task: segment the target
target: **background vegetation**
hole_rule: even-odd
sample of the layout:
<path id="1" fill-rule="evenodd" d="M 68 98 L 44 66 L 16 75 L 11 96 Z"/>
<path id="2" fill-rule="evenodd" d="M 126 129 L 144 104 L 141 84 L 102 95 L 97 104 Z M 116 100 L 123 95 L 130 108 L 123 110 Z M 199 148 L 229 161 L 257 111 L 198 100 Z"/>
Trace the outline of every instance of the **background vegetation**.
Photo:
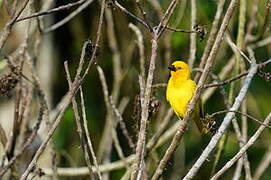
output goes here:
<path id="1" fill-rule="evenodd" d="M 148 28 L 130 15 L 121 10 L 121 6 L 154 29 L 162 22 L 160 28 L 169 27 L 188 32 L 175 32 L 169 29 L 164 30 L 158 40 L 158 46 L 150 100 L 144 143 L 148 144 L 154 135 L 157 135 L 159 145 L 147 150 L 143 147 L 143 155 L 147 152 L 143 166 L 143 174 L 139 179 L 150 179 L 169 146 L 179 121 L 170 109 L 165 97 L 165 84 L 170 76 L 166 67 L 176 60 L 185 60 L 193 69 L 193 78 L 205 66 L 200 66 L 219 4 L 223 4 L 223 0 L 173 1 L 159 0 L 137 1 L 93 1 L 88 0 L 74 1 L 59 0 L 55 1 L 12 1 L 0 0 L 0 60 L 0 86 L 1 158 L 1 177 L 8 179 L 19 179 L 25 171 L 38 148 L 44 141 L 59 116 L 59 123 L 40 159 L 30 175 L 37 179 L 99 179 L 88 141 L 90 139 L 99 165 L 107 165 L 116 162 L 122 162 L 121 166 L 107 170 L 100 169 L 102 179 L 129 179 L 134 161 L 125 159 L 135 153 L 142 121 L 140 98 L 140 87 L 147 87 L 140 84 L 140 76 L 145 84 L 148 76 L 153 47 L 153 36 Z M 251 64 L 240 54 L 241 50 L 250 60 L 254 57 L 248 52 L 253 52 L 257 63 L 261 63 L 270 59 L 270 1 L 241 0 L 235 8 L 211 69 L 211 74 L 225 80 L 247 71 Z M 259 139 L 246 151 L 247 160 L 242 158 L 225 173 L 221 179 L 270 179 L 271 175 L 270 165 L 271 160 L 270 127 L 265 129 Z M 180 179 L 186 175 L 210 141 L 213 135 L 201 135 L 193 122 L 189 122 L 180 145 L 167 164 L 161 177 L 163 179 Z M 266 65 L 254 76 L 243 104 L 239 110 L 263 122 L 271 110 L 270 75 L 271 66 Z M 209 179 L 229 161 L 240 149 L 236 132 L 231 124 L 218 144 L 196 174 L 195 179 Z M 219 87 L 205 88 L 201 94 L 206 115 L 231 107 L 242 86 L 243 77 Z M 245 144 L 259 127 L 260 123 L 236 112 L 236 121 L 241 131 L 241 138 Z M 77 93 L 70 91 L 64 66 L 64 61 L 68 64 L 72 81 L 79 82 L 83 76 L 82 91 L 77 90 L 76 83 L 72 84 Z M 216 30 L 223 26 L 222 20 L 232 0 L 225 0 Z M 76 11 L 78 11 L 75 17 L 56 29 L 48 29 Z M 167 16 L 169 23 L 161 20 L 172 2 L 176 2 L 173 12 Z M 80 77 L 76 75 L 82 52 L 87 54 L 82 58 L 85 62 Z M 83 92 L 88 133 L 83 125 L 84 113 L 80 92 Z M 215 116 L 216 128 L 220 125 L 226 113 Z M 30 18 L 19 20 L 36 12 L 45 12 Z M 204 84 L 218 83 L 209 76 Z M 191 25 L 191 14 L 196 13 L 195 18 Z M 62 6 L 53 13 L 49 10 Z M 67 94 L 74 98 L 63 98 Z M 62 171 L 57 171 L 57 167 L 63 167 Z M 76 122 L 76 108 L 79 116 Z M 70 105 L 64 108 L 61 104 Z M 68 8 L 69 3 L 75 4 Z M 61 115 L 62 108 L 65 114 Z M 89 72 L 86 68 L 90 65 Z M 225 106 L 225 100 L 229 106 Z M 70 167 L 74 169 L 64 169 Z"/>

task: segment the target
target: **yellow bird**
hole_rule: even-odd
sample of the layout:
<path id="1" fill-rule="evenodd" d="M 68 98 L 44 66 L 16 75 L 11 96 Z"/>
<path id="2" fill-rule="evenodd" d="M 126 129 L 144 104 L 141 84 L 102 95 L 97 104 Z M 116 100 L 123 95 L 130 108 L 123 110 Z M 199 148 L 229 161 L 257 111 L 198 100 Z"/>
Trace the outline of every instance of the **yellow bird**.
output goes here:
<path id="1" fill-rule="evenodd" d="M 191 81 L 190 69 L 188 65 L 184 62 L 182 61 L 175 61 L 175 62 L 167 68 L 171 71 L 171 76 L 168 82 L 167 88 L 166 95 L 167 100 L 170 104 L 178 118 L 183 118 L 186 112 L 187 106 L 187 105 L 193 96 L 194 93 L 196 88 L 196 84 L 192 79 Z M 202 110 L 201 103 L 198 103 L 196 106 L 192 116 L 192 118 L 195 122 L 199 130 L 202 134 L 207 134 L 210 130 L 200 118 L 204 117 L 203 116 Z"/>

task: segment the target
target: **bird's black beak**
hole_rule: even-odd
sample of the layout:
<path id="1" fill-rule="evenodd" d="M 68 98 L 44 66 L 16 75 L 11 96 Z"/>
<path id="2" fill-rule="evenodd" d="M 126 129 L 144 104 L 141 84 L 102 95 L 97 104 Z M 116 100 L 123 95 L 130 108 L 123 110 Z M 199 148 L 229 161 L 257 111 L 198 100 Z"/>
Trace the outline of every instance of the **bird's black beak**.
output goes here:
<path id="1" fill-rule="evenodd" d="M 170 65 L 169 67 L 168 65 L 168 69 L 172 71 L 177 71 L 176 67 L 174 65 Z"/>

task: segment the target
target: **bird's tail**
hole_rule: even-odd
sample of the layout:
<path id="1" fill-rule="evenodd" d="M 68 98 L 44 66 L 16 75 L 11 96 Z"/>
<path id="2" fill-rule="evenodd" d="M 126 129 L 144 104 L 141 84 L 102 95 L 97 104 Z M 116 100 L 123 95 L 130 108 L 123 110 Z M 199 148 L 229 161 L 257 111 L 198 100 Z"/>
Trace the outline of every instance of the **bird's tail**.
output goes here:
<path id="1" fill-rule="evenodd" d="M 203 108 L 202 108 L 200 104 L 202 103 L 198 103 L 195 110 L 192 118 L 196 124 L 201 134 L 209 134 L 207 133 L 213 134 L 215 131 L 215 121 L 211 120 L 209 121 L 205 119 L 207 118 L 204 118 Z"/>

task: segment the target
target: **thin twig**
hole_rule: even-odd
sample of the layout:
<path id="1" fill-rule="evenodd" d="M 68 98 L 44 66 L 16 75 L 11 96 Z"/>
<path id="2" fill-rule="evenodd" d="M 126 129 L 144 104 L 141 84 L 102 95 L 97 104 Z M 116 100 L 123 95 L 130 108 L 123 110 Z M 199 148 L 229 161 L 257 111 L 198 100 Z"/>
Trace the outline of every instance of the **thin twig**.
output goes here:
<path id="1" fill-rule="evenodd" d="M 1 169 L 0 174 L 0 178 L 2 178 L 4 174 L 15 162 L 27 149 L 31 144 L 36 136 L 40 126 L 41 122 L 43 118 L 44 112 L 44 107 L 41 106 L 40 108 L 39 115 L 35 124 L 33 128 L 33 130 L 31 134 L 27 139 L 20 151 L 15 154 L 9 161 L 8 164 L 7 164 Z"/>
<path id="2" fill-rule="evenodd" d="M 196 57 L 196 35 L 195 33 L 191 33 L 190 36 L 190 50 L 189 59 L 188 63 L 191 70 L 193 68 Z M 197 4 L 196 0 L 191 0 L 191 29 L 194 29 L 195 28 L 197 19 L 196 20 L 197 14 Z"/>
<path id="3" fill-rule="evenodd" d="M 125 123 L 120 112 L 115 105 L 112 98 L 109 98 L 109 102 L 116 117 L 118 123 L 119 121 L 120 125 L 120 126 L 122 130 L 122 132 L 125 137 L 128 141 L 129 146 L 133 149 L 135 148 L 135 145 L 128 131 Z"/>
<path id="4" fill-rule="evenodd" d="M 149 29 L 151 29 L 151 27 L 150 22 L 149 22 L 147 17 L 146 14 L 146 13 L 140 3 L 139 0 L 136 0 L 136 4 L 141 13 L 146 24 L 148 25 Z"/>
<path id="5" fill-rule="evenodd" d="M 103 173 L 119 169 L 126 167 L 127 163 L 132 164 L 130 163 L 134 162 L 136 157 L 135 154 L 133 154 L 126 158 L 125 161 L 121 160 L 110 163 L 104 164 L 99 166 L 99 168 L 102 174 Z M 89 167 L 81 167 L 79 168 L 57 168 L 57 174 L 60 176 L 73 176 L 86 175 L 89 173 L 88 168 Z M 163 135 L 159 137 L 159 139 L 155 145 L 151 149 L 147 149 L 147 151 L 150 151 L 155 149 L 166 143 L 174 134 L 177 130 L 179 122 L 177 122 L 166 131 Z M 45 175 L 50 176 L 54 175 L 53 174 L 53 172 L 51 168 L 43 168 Z M 153 143 L 149 142 L 148 141 L 147 148 L 152 146 L 151 144 Z M 95 166 L 93 169 L 95 174 L 96 171 Z"/>
<path id="6" fill-rule="evenodd" d="M 99 21 L 98 29 L 96 34 L 97 36 L 95 45 L 91 58 L 85 71 L 82 78 L 74 77 L 79 80 L 75 82 L 74 81 L 72 89 L 68 91 L 68 92 L 65 96 L 61 101 L 59 106 L 58 107 L 60 106 L 60 108 L 56 110 L 58 115 L 47 135 L 44 140 L 44 141 L 41 145 L 32 159 L 32 160 L 26 170 L 23 174 L 21 178 L 21 180 L 26 180 L 27 177 L 32 169 L 35 165 L 38 159 L 41 155 L 47 146 L 55 131 L 61 121 L 61 119 L 65 111 L 72 100 L 73 97 L 76 92 L 81 84 L 88 73 L 90 68 L 96 57 L 97 47 L 100 39 L 101 33 L 101 29 L 103 22 L 104 11 L 105 5 L 105 0 L 103 0 L 102 3 L 100 16 Z"/>
<path id="7" fill-rule="evenodd" d="M 89 173 L 91 179 L 92 175 L 94 178 L 94 174 L 91 166 L 90 157 L 89 150 L 88 152 L 85 136 L 83 130 L 83 126 L 81 122 L 81 119 L 79 114 L 78 107 L 75 97 L 72 100 L 72 105 L 74 113 L 74 115 L 77 127 L 77 131 L 79 135 L 82 149 L 84 154 L 85 161 L 89 169 Z M 68 66 L 67 61 L 65 61 L 64 64 L 66 75 L 70 90 L 72 87 L 72 81 L 70 75 L 69 69 Z M 100 179 L 101 180 L 101 176 Z"/>
<path id="8" fill-rule="evenodd" d="M 250 45 L 249 46 L 254 49 L 257 48 L 265 46 L 271 43 L 271 37 L 270 36 L 266 38 L 254 43 Z"/>
<path id="9" fill-rule="evenodd" d="M 101 7 L 101 11 L 99 21 L 99 23 L 96 35 L 96 39 L 94 47 L 92 53 L 92 55 L 89 61 L 86 69 L 84 73 L 82 78 L 79 76 L 77 76 L 76 75 L 75 80 L 77 79 L 79 80 L 77 81 L 81 81 L 80 84 L 83 81 L 78 79 L 83 79 L 84 79 L 88 73 L 91 66 L 95 60 L 96 58 L 96 54 L 98 47 L 98 45 L 100 40 L 102 24 L 103 24 L 104 11 L 105 7 L 105 0 L 103 0 L 102 6 Z M 66 107 L 67 100 L 70 92 L 69 90 L 66 94 L 56 106 L 52 111 L 50 114 L 50 122 L 54 121 L 57 117 L 58 115 L 64 107 L 65 105 Z M 84 64 L 83 63 L 81 60 L 84 60 L 85 56 L 82 56 L 82 53 L 86 54 L 82 50 L 79 66 Z M 89 42 L 91 41 L 88 41 L 85 43 Z M 80 71 L 79 75 L 81 73 Z"/>
<path id="10" fill-rule="evenodd" d="M 252 116 L 247 114 L 240 111 L 225 110 L 221 110 L 223 111 L 218 111 L 212 114 L 211 115 L 211 116 L 215 116 L 221 114 L 227 113 L 228 112 L 232 112 L 242 114 L 240 115 L 245 116 L 253 120 L 259 124 L 262 125 L 264 125 L 263 122 L 262 122 L 256 118 Z M 266 126 L 267 128 L 271 128 L 271 126 L 267 125 Z"/>
<path id="11" fill-rule="evenodd" d="M 100 66 L 97 66 L 97 70 L 99 74 L 99 76 L 102 86 L 104 96 L 104 100 L 106 104 L 107 112 L 107 120 L 106 120 L 109 126 L 109 131 L 112 137 L 114 145 L 120 158 L 125 161 L 125 159 L 123 151 L 121 147 L 117 136 L 116 127 L 117 123 L 115 122 L 113 122 L 113 117 L 112 119 L 113 114 L 113 110 L 111 105 L 110 102 L 110 98 L 107 84 L 104 72 Z M 113 100 L 111 96 L 111 100 L 113 103 Z M 110 144 L 106 144 L 107 146 L 108 147 L 109 145 Z M 107 138 L 109 137 L 104 137 Z M 108 149 L 110 148 L 106 148 Z M 107 135 L 107 132 L 106 133 Z M 128 166 L 128 163 L 127 164 Z"/>
<path id="12" fill-rule="evenodd" d="M 242 156 L 246 151 L 249 148 L 256 142 L 260 135 L 263 131 L 265 129 L 266 125 L 268 125 L 271 120 L 271 113 L 269 113 L 269 114 L 266 118 L 263 123 L 263 125 L 261 125 L 255 133 L 244 146 L 240 149 L 238 153 L 221 168 L 211 179 L 211 180 L 215 180 L 217 179 L 231 167 L 238 159 L 242 157 Z"/>
<path id="13" fill-rule="evenodd" d="M 219 83 L 208 84 L 204 86 L 204 88 L 208 88 L 213 87 L 222 86 L 230 83 L 243 77 L 247 75 L 248 73 L 249 72 L 246 72 L 242 73 L 236 76 L 223 81 Z"/>
<path id="14" fill-rule="evenodd" d="M 148 140 L 147 147 L 146 146 L 148 152 L 149 151 L 153 149 L 153 148 L 157 143 L 157 142 L 162 134 L 162 132 L 163 134 L 166 128 L 167 128 L 168 124 L 170 121 L 170 120 L 174 113 L 172 109 L 170 108 L 167 112 L 164 118 L 164 119 L 159 126 L 158 130 L 157 131 L 149 141 Z"/>
<path id="15" fill-rule="evenodd" d="M 248 73 L 249 72 L 245 72 L 243 73 L 242 73 L 236 76 L 223 81 L 222 82 L 209 84 L 204 85 L 204 89 L 205 88 L 208 89 L 206 88 L 216 87 L 223 86 L 239 79 L 245 77 Z M 154 89 L 159 88 L 166 88 L 167 86 L 167 84 L 165 83 L 157 83 L 159 84 L 154 84 L 153 87 Z"/>
<path id="16" fill-rule="evenodd" d="M 6 133 L 1 123 L 0 125 L 0 139 L 3 147 L 6 147 L 7 139 Z"/>
<path id="17" fill-rule="evenodd" d="M 202 56 L 200 62 L 199 68 L 202 69 L 205 65 L 210 52 L 212 49 L 214 43 L 216 39 L 216 34 L 218 30 L 218 26 L 221 16 L 223 12 L 223 7 L 225 3 L 225 0 L 219 0 L 218 3 L 216 12 L 212 25 L 210 32 L 210 34 Z M 198 82 L 200 78 L 200 74 L 198 72 L 197 74 L 194 79 L 195 79 L 196 82 Z"/>
<path id="18" fill-rule="evenodd" d="M 10 21 L 8 21 L 8 22 L 5 26 L 1 32 L 0 37 L 0 52 L 1 52 L 3 47 L 6 42 L 9 35 L 15 22 L 19 17 L 23 11 L 26 7 L 29 1 L 30 0 L 25 0 L 22 4 L 21 8 L 19 8 L 19 9 L 14 15 Z"/>
<path id="19" fill-rule="evenodd" d="M 232 56 L 225 65 L 218 75 L 219 79 L 223 80 L 231 73 L 235 63 L 235 60 Z M 218 87 L 213 87 L 215 88 L 209 88 L 205 90 L 201 97 L 202 99 L 203 104 L 205 104 L 205 103 L 214 93 Z M 217 83 L 217 81 L 216 81 L 214 81 L 210 84 Z"/>
<path id="20" fill-rule="evenodd" d="M 100 40 L 102 31 L 100 30 L 102 30 L 102 26 L 104 22 L 105 6 L 105 2 L 107 1 L 103 0 L 102 0 L 101 5 L 99 20 L 99 22 L 96 34 L 96 39 L 92 54 L 92 55 L 89 62 L 84 74 L 83 75 L 83 79 L 85 78 L 88 73 L 91 66 L 96 59 L 96 53 L 98 49 L 98 47 Z"/>
<path id="21" fill-rule="evenodd" d="M 97 160 L 93 147 L 90 137 L 89 131 L 88 130 L 86 114 L 84 99 L 84 97 L 82 87 L 80 87 L 79 90 L 80 90 L 81 104 L 82 111 L 83 115 L 82 114 L 83 120 L 83 126 L 85 133 L 87 141 L 87 143 L 89 150 L 90 150 L 93 162 L 94 165 L 96 169 L 95 169 L 97 173 L 99 178 L 102 179 L 100 170 L 98 164 Z"/>
<path id="22" fill-rule="evenodd" d="M 242 134 L 243 142 L 246 143 L 248 138 L 248 123 L 247 118 L 249 117 L 244 115 L 241 117 L 242 123 Z M 243 157 L 245 171 L 246 175 L 246 179 L 252 179 L 250 164 L 249 160 L 248 159 L 247 153 L 245 153 Z M 241 110 L 242 114 L 247 114 L 247 97 L 245 97 L 243 102 L 241 106 Z"/>
<path id="23" fill-rule="evenodd" d="M 87 0 L 80 0 L 78 1 L 73 3 L 69 3 L 65 5 L 60 6 L 56 8 L 54 8 L 50 10 L 42 11 L 32 14 L 28 16 L 24 17 L 21 18 L 16 20 L 15 22 L 18 22 L 29 19 L 40 16 L 51 14 L 55 12 L 56 12 L 68 9 L 81 4 L 85 2 Z"/>
<path id="24" fill-rule="evenodd" d="M 235 44 L 232 40 L 229 34 L 227 32 L 226 37 L 227 42 L 231 48 L 235 53 L 235 54 L 239 55 L 240 53 L 244 58 L 246 60 L 250 63 L 251 63 L 251 59 L 250 59 L 246 56 L 244 52 L 242 52 L 242 51 L 239 47 L 238 48 L 236 44 L 235 46 Z"/>
<path id="25" fill-rule="evenodd" d="M 115 170 L 121 169 L 125 167 L 127 164 L 125 163 L 127 163 L 131 164 L 134 160 L 135 159 L 135 155 L 131 155 L 125 159 L 125 161 L 122 160 L 111 163 L 107 163 L 99 166 L 99 169 L 101 173 L 109 172 Z M 58 176 L 71 176 L 69 177 L 77 176 L 81 176 L 86 175 L 89 173 L 87 167 L 78 167 L 76 168 L 57 168 L 57 172 Z M 53 172 L 51 168 L 44 168 L 43 170 L 46 176 L 52 176 L 53 174 Z M 97 172 L 95 167 L 93 167 L 95 173 Z"/>
<path id="26" fill-rule="evenodd" d="M 228 133 L 227 133 L 223 135 L 220 140 L 218 144 L 217 151 L 215 155 L 214 154 L 215 158 L 212 169 L 211 174 L 211 176 L 215 173 L 216 169 L 217 166 L 220 158 L 224 150 L 224 148 L 228 138 Z"/>
<path id="27" fill-rule="evenodd" d="M 189 33 L 196 33 L 198 32 L 192 29 L 193 30 L 185 30 L 172 28 L 167 26 L 167 27 L 164 28 L 167 30 L 169 30 L 175 32 Z"/>
<path id="28" fill-rule="evenodd" d="M 49 33 L 57 29 L 65 24 L 70 21 L 70 20 L 81 12 L 90 5 L 93 1 L 94 0 L 84 0 L 83 4 L 80 6 L 70 14 L 60 21 L 49 27 L 43 30 L 43 33 Z"/>
<path id="29" fill-rule="evenodd" d="M 140 74 L 143 79 L 145 79 L 145 61 L 144 44 L 143 37 L 142 33 L 138 27 L 131 23 L 130 22 L 129 26 L 135 33 L 137 37 L 137 44 L 139 48 L 140 60 Z"/>
<path id="30" fill-rule="evenodd" d="M 260 0 L 252 0 L 251 5 L 252 8 L 249 14 L 249 19 L 246 31 L 245 41 L 246 43 L 256 39 L 256 37 L 252 35 L 253 29 L 257 27 L 258 23 L 257 21 L 258 5 L 260 4 L 259 1 Z"/>
<path id="31" fill-rule="evenodd" d="M 114 0 L 113 3 L 116 7 L 126 14 L 131 17 L 138 22 L 144 26 L 151 32 L 153 32 L 153 29 L 150 27 L 149 26 L 144 20 L 138 17 L 129 11 L 120 4 L 119 4 L 117 0 Z"/>
<path id="32" fill-rule="evenodd" d="M 223 82 L 208 84 L 204 85 L 204 88 L 216 87 L 225 85 L 231 83 L 231 82 L 239 79 L 247 75 L 248 73 L 248 71 L 242 73 L 238 75 L 236 75 L 236 76 L 223 81 Z M 270 63 L 271 63 L 271 60 L 268 60 L 264 62 L 259 64 L 259 68 L 265 66 Z M 162 83 L 158 84 L 156 84 L 155 83 L 154 88 L 166 87 L 166 84 Z"/>
<path id="33" fill-rule="evenodd" d="M 84 42 L 81 52 L 79 63 L 76 74 L 75 79 L 74 81 L 78 81 L 78 79 L 79 79 L 82 72 L 82 70 L 86 57 L 87 46 L 91 46 L 92 45 L 90 40 L 86 40 L 88 41 Z M 65 98 L 66 97 L 68 93 L 62 98 L 62 99 L 50 113 L 50 120 L 51 118 L 50 122 L 52 122 L 55 118 L 56 120 L 56 118 L 59 113 L 60 109 L 62 109 L 65 104 L 66 103 Z"/>
<path id="34" fill-rule="evenodd" d="M 260 177 L 264 174 L 262 173 L 267 172 L 266 170 L 270 164 L 271 162 L 271 146 L 270 144 L 266 152 L 262 158 L 261 162 L 259 164 L 253 177 L 254 180 L 256 180 L 260 179 Z"/>
<path id="35" fill-rule="evenodd" d="M 201 166 L 208 157 L 211 152 L 212 152 L 219 140 L 225 132 L 231 121 L 234 117 L 234 113 L 233 112 L 229 112 L 225 117 L 216 134 L 213 136 L 208 145 L 203 152 L 196 162 L 184 178 L 185 180 L 192 179 L 196 174 Z M 252 65 L 246 78 L 244 82 L 244 84 L 235 100 L 234 104 L 233 105 L 230 109 L 230 111 L 236 111 L 240 106 L 247 92 L 247 91 L 252 79 L 256 73 L 257 71 L 258 65 L 254 64 L 255 65 Z"/>
<path id="36" fill-rule="evenodd" d="M 86 56 L 88 55 L 86 54 L 90 53 L 86 51 L 92 51 L 88 48 L 92 46 L 92 42 L 89 40 L 88 40 L 84 42 L 81 52 L 79 63 L 78 67 L 76 71 L 75 80 L 73 81 L 77 81 L 80 77 L 83 67 L 84 63 L 85 63 L 85 59 L 90 58 Z"/>
<path id="37" fill-rule="evenodd" d="M 245 43 L 244 40 L 245 30 L 246 18 L 246 14 L 247 4 L 246 0 L 240 0 L 239 14 L 238 23 L 238 30 L 236 46 L 237 46 L 238 50 L 242 50 L 238 53 L 235 53 L 236 58 L 235 73 L 244 72 L 245 70 L 245 64 L 241 59 L 241 55 L 245 58 L 247 57 L 241 54 Z M 245 173 L 246 180 L 251 180 L 252 178 L 251 174 L 250 165 L 248 158 L 247 153 L 244 153 L 243 158 L 239 160 L 238 164 L 236 169 L 239 171 L 235 171 L 235 176 L 232 178 L 238 179 L 241 175 L 241 165 L 244 165 Z M 243 115 L 241 119 L 242 121 L 242 130 L 241 139 L 238 139 L 239 140 L 240 148 L 242 148 L 244 144 L 247 140 L 247 116 Z M 242 114 L 246 114 L 246 98 L 245 97 L 241 106 L 242 112 Z M 233 121 L 238 127 L 238 122 Z M 226 40 L 230 40 L 229 35 Z M 232 84 L 235 85 L 237 84 Z M 239 168 L 240 170 L 237 169 Z"/>
<path id="38" fill-rule="evenodd" d="M 236 6 L 237 6 L 238 0 L 232 0 L 229 6 L 217 36 L 214 44 L 211 51 L 206 63 L 205 67 L 198 84 L 195 93 L 188 106 L 186 114 L 182 121 L 185 123 L 180 123 L 180 124 L 176 133 L 171 143 L 162 159 L 159 164 L 152 178 L 152 180 L 156 180 L 157 179 L 161 176 L 166 165 L 170 158 L 173 154 L 177 148 L 184 133 L 187 125 L 187 123 L 191 116 L 194 110 L 194 108 L 198 100 L 203 89 L 203 87 L 209 72 L 213 64 L 213 62 L 215 58 L 221 43 L 231 17 Z"/>
<path id="39" fill-rule="evenodd" d="M 179 3 L 179 0 L 172 0 L 165 13 L 158 26 L 157 26 L 158 38 L 161 36 L 168 24 L 170 19 L 171 18 L 173 13 L 176 8 L 178 3 Z"/>
<path id="40" fill-rule="evenodd" d="M 16 91 L 14 109 L 14 120 L 10 137 L 9 138 L 6 149 L 7 158 L 10 159 L 13 157 L 14 152 L 17 139 L 18 135 L 19 135 L 20 131 L 21 122 L 19 121 L 20 117 L 20 108 L 22 97 L 21 99 L 22 93 L 22 88 L 20 85 Z"/>
<path id="41" fill-rule="evenodd" d="M 258 33 L 259 33 L 258 35 L 258 39 L 264 36 L 264 35 L 268 28 L 269 20 L 269 15 L 271 8 L 271 4 L 270 0 L 267 0 L 266 3 L 265 9 L 264 22 L 263 26 Z"/>
<path id="42" fill-rule="evenodd" d="M 52 137 L 61 120 L 64 113 L 66 109 L 70 103 L 81 82 L 82 82 L 80 78 L 79 81 L 74 84 L 73 83 L 73 88 L 69 91 L 68 92 L 63 101 L 65 102 L 61 108 L 57 118 L 56 119 L 53 124 L 46 137 L 44 141 L 41 145 L 32 159 L 32 160 L 25 172 L 23 174 L 21 178 L 21 180 L 26 180 L 27 177 L 32 169 L 35 165 L 38 159 L 41 155 L 47 146 L 47 145 Z"/>
<path id="43" fill-rule="evenodd" d="M 153 77 L 154 72 L 155 68 L 155 62 L 157 55 L 158 41 L 157 43 L 158 37 L 156 33 L 153 34 L 152 45 L 152 49 L 151 58 L 150 62 L 148 75 L 145 87 L 144 96 L 144 100 L 142 105 L 141 118 L 139 135 L 137 144 L 136 153 L 136 160 L 133 166 L 132 179 L 133 180 L 134 180 L 139 177 L 141 177 L 142 173 L 141 175 L 143 169 L 141 168 L 144 163 L 145 145 L 146 127 L 149 114 L 148 110 L 149 108 L 150 99 L 152 87 Z"/>
<path id="44" fill-rule="evenodd" d="M 117 103 L 119 98 L 120 88 L 122 77 L 121 59 L 120 51 L 119 49 L 119 45 L 118 45 L 115 31 L 114 26 L 114 20 L 113 18 L 111 9 L 106 9 L 105 12 L 105 16 L 107 23 L 108 27 L 107 28 L 107 36 L 109 40 L 109 46 L 113 55 L 113 87 L 112 94 L 114 102 Z"/>
<path id="45" fill-rule="evenodd" d="M 109 101 L 109 93 L 105 75 L 103 70 L 100 66 L 96 66 L 96 68 L 98 72 L 99 78 L 102 86 L 103 98 L 105 103 L 106 109 L 106 120 L 104 129 L 102 133 L 101 141 L 99 145 L 98 157 L 100 160 L 98 161 L 102 161 L 104 159 L 109 158 L 106 156 L 110 156 L 110 154 L 112 146 L 112 136 L 114 132 L 113 131 L 112 117 L 113 116 L 111 108 Z"/>

